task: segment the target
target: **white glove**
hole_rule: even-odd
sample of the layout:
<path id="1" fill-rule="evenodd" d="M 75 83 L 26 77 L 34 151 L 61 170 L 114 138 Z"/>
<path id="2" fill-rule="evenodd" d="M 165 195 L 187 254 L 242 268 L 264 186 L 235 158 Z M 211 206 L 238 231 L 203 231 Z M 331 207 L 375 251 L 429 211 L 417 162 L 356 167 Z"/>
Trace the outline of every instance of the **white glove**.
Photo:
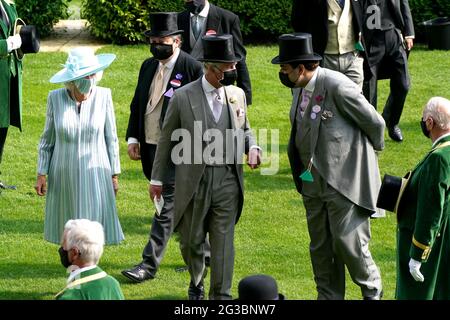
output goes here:
<path id="1" fill-rule="evenodd" d="M 422 273 L 420 272 L 421 262 L 418 261 L 411 258 L 409 262 L 409 270 L 411 274 L 415 281 L 422 282 L 424 281 L 424 277 Z"/>
<path id="2" fill-rule="evenodd" d="M 8 37 L 7 40 L 7 47 L 8 53 L 12 51 L 21 47 L 22 43 L 21 37 L 18 33 L 17 35 Z"/>

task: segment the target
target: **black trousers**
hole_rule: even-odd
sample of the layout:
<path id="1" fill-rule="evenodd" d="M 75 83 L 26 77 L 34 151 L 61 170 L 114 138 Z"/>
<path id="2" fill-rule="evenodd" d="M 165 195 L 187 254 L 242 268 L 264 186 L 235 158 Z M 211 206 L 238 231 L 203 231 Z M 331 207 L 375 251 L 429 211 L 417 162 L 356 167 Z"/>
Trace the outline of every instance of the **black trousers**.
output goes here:
<path id="1" fill-rule="evenodd" d="M 379 31 L 372 38 L 369 51 L 369 62 L 371 66 L 372 77 L 368 81 L 364 80 L 363 91 L 364 95 L 369 102 L 377 109 L 377 81 L 381 79 L 390 79 L 390 92 L 382 114 L 387 127 L 393 127 L 399 123 L 406 99 L 410 86 L 410 78 L 408 70 L 407 54 L 401 42 L 400 37 L 395 29 L 384 31 Z"/>
<path id="2" fill-rule="evenodd" d="M 0 128 L 0 165 L 2 161 L 2 157 L 5 143 L 8 129 L 8 127 L 4 128 Z"/>

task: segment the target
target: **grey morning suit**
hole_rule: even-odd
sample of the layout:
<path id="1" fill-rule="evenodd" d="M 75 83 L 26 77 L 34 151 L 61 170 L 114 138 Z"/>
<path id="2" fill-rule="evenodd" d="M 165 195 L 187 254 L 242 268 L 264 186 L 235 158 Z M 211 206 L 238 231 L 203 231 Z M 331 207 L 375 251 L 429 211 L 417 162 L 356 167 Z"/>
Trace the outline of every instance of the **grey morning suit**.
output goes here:
<path id="1" fill-rule="evenodd" d="M 345 299 L 345 265 L 348 269 L 353 281 L 360 286 L 363 297 L 373 297 L 381 292 L 381 279 L 379 271 L 371 256 L 368 245 L 370 238 L 369 216 L 377 211 L 375 205 L 377 195 L 381 182 L 375 150 L 381 150 L 384 146 L 384 122 L 382 118 L 360 93 L 359 87 L 341 73 L 319 67 L 315 88 L 303 117 L 299 110 L 301 90 L 295 90 L 291 113 L 292 131 L 289 149 L 289 155 L 297 189 L 301 192 L 306 210 L 307 220 L 310 237 L 310 253 L 319 299 Z M 312 157 L 312 168 L 313 182 L 299 181 L 299 176 L 307 167 Z M 312 111 L 315 105 L 321 107 L 319 112 Z M 314 119 L 310 116 L 313 112 L 317 115 Z"/>

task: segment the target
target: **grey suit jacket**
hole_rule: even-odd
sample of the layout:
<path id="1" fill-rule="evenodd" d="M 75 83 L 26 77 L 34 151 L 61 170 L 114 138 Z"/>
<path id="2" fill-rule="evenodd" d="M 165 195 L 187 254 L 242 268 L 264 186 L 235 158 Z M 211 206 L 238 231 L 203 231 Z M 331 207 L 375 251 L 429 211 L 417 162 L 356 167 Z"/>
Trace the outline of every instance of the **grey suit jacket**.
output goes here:
<path id="1" fill-rule="evenodd" d="M 170 163 L 172 148 L 180 142 L 171 142 L 172 133 L 177 129 L 184 129 L 189 132 L 192 147 L 195 139 L 202 139 L 203 135 L 206 130 L 206 117 L 205 108 L 209 108 L 202 86 L 201 78 L 177 90 L 170 101 L 157 149 L 152 174 L 152 180 L 162 180 L 167 169 L 167 164 Z M 203 161 L 199 161 L 206 143 L 202 143 L 202 149 L 197 151 L 192 148 L 190 153 L 190 163 L 175 164 L 175 212 L 174 227 L 176 227 L 197 189 L 206 166 Z M 225 91 L 232 120 L 232 129 L 238 128 L 243 130 L 242 141 L 234 141 L 235 145 L 239 143 L 244 146 L 240 154 L 234 154 L 235 162 L 234 166 L 239 180 L 241 195 L 239 199 L 239 211 L 237 215 L 236 222 L 238 221 L 243 205 L 243 166 L 236 161 L 242 164 L 243 152 L 248 153 L 249 148 L 256 144 L 252 134 L 247 116 L 246 98 L 243 90 L 234 86 L 226 86 Z"/>
<path id="2" fill-rule="evenodd" d="M 385 123 L 383 119 L 362 95 L 358 86 L 341 73 L 319 67 L 315 88 L 308 107 L 302 121 L 311 121 L 311 146 L 314 166 L 327 183 L 351 201 L 359 206 L 374 212 L 376 211 L 376 201 L 381 182 L 377 157 L 375 150 L 382 150 L 384 146 L 384 135 Z M 295 120 L 301 90 L 295 90 L 290 115 L 292 128 L 288 151 L 292 172 L 298 191 L 302 193 L 302 182 L 298 176 L 306 169 L 300 160 L 299 153 L 295 144 L 296 127 Z M 316 119 L 312 120 L 309 113 L 315 104 L 321 107 Z"/>

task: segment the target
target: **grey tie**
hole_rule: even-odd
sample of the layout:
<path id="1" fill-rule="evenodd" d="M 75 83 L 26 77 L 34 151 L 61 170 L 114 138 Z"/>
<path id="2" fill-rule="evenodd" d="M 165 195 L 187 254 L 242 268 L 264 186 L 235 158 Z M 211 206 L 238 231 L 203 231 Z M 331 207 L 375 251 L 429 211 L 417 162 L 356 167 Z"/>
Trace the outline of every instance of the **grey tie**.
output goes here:
<path id="1" fill-rule="evenodd" d="M 222 112 L 223 103 L 218 89 L 214 89 L 216 90 L 213 90 L 213 113 L 216 124 L 219 120 Z"/>
<path id="2" fill-rule="evenodd" d="M 192 18 L 192 28 L 195 39 L 197 40 L 200 34 L 201 30 L 201 19 L 199 15 L 194 15 Z"/>

